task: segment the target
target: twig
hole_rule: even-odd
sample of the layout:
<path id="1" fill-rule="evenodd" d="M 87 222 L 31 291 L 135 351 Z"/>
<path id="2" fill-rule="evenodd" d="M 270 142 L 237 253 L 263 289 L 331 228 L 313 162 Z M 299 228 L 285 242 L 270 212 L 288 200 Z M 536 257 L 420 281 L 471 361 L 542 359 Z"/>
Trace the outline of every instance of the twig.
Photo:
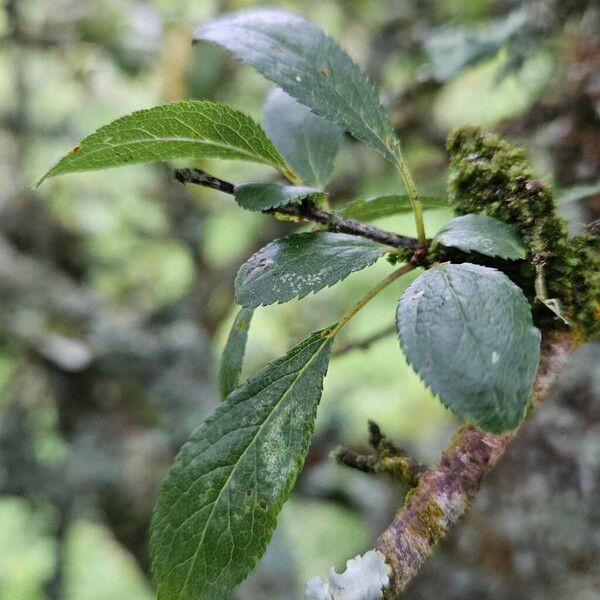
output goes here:
<path id="1" fill-rule="evenodd" d="M 421 474 L 425 471 L 424 466 L 407 457 L 404 450 L 398 447 L 382 433 L 378 425 L 374 421 L 369 421 L 369 443 L 374 451 L 368 454 L 361 454 L 349 448 L 341 447 L 333 452 L 333 458 L 339 463 L 363 472 L 376 474 L 387 473 L 396 479 L 413 487 L 417 485 Z"/>
<path id="2" fill-rule="evenodd" d="M 395 333 L 396 329 L 395 323 L 365 338 L 356 340 L 349 341 L 344 344 L 342 344 L 335 348 L 332 354 L 334 356 L 339 356 L 355 350 L 366 350 L 372 345 L 394 333 Z"/>
<path id="3" fill-rule="evenodd" d="M 375 548 L 384 554 L 393 574 L 390 588 L 386 592 L 388 598 L 396 598 L 406 587 L 418 571 L 424 561 L 467 509 L 471 500 L 480 488 L 483 479 L 493 468 L 519 430 L 500 435 L 483 432 L 472 425 L 462 427 L 434 466 L 421 474 L 418 485 L 413 489 L 391 523 L 378 538 Z M 533 389 L 533 404 L 537 403 L 545 397 L 550 387 L 577 344 L 575 335 L 563 333 L 546 341 Z"/>
<path id="4" fill-rule="evenodd" d="M 324 225 L 331 231 L 351 234 L 370 239 L 385 245 L 397 248 L 417 248 L 419 244 L 416 238 L 410 237 L 387 231 L 349 219 L 344 219 L 321 209 L 311 202 L 305 200 L 301 203 L 282 206 L 265 212 L 271 214 L 278 213 L 297 217 Z M 175 178 L 183 184 L 190 183 L 212 188 L 231 195 L 235 194 L 235 185 L 227 181 L 215 177 L 197 169 L 180 169 L 175 172 Z"/>

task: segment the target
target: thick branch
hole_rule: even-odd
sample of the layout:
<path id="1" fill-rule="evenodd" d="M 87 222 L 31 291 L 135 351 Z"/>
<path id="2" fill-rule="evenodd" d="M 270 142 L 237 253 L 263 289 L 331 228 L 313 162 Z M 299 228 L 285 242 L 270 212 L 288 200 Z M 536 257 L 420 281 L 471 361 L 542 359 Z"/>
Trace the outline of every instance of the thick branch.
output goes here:
<path id="1" fill-rule="evenodd" d="M 392 569 L 391 588 L 386 592 L 389 598 L 397 598 L 415 575 L 424 561 L 467 509 L 470 501 L 478 491 L 484 478 L 493 468 L 518 430 L 504 435 L 497 435 L 484 432 L 471 425 L 467 425 L 459 430 L 454 439 L 435 465 L 421 474 L 418 485 L 409 494 L 404 505 L 400 508 L 392 522 L 379 537 L 376 543 L 376 549 L 383 553 Z M 533 389 L 533 401 L 534 405 L 543 399 L 576 345 L 575 335 L 563 334 L 553 336 L 546 341 Z"/>
<path id="2" fill-rule="evenodd" d="M 387 231 L 349 219 L 344 219 L 321 209 L 311 202 L 305 200 L 300 204 L 292 204 L 265 211 L 272 214 L 279 213 L 300 218 L 318 223 L 326 226 L 329 230 L 338 232 L 351 234 L 367 238 L 382 244 L 398 248 L 417 248 L 419 242 L 416 238 L 404 236 L 396 233 Z M 175 172 L 176 179 L 182 183 L 190 183 L 212 188 L 231 195 L 235 193 L 235 186 L 231 183 L 215 177 L 197 169 L 180 169 Z"/>

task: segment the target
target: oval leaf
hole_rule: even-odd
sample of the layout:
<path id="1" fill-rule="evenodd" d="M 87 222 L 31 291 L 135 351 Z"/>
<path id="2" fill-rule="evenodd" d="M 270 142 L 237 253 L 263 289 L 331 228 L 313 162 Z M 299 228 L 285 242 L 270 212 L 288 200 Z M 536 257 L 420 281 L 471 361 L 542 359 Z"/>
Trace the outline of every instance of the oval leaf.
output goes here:
<path id="1" fill-rule="evenodd" d="M 196 158 L 211 157 L 252 161 L 272 165 L 285 174 L 289 173 L 284 161 L 258 123 L 243 113 L 227 105 L 206 101 L 188 101 L 167 104 L 135 112 L 110 123 L 84 139 L 56 164 L 39 182 L 54 176 L 67 173 L 102 169 L 136 163 L 160 161 L 178 158 Z"/>
<path id="2" fill-rule="evenodd" d="M 446 263 L 434 267 L 420 275 L 408 288 L 400 301 L 397 316 L 397 324 L 402 346 L 408 361 L 433 392 L 457 415 L 487 430 L 497 433 L 515 428 L 525 415 L 540 355 L 540 332 L 533 326 L 530 307 L 521 290 L 502 273 L 493 269 L 467 263 L 457 265 Z"/>
<path id="3" fill-rule="evenodd" d="M 299 103 L 279 88 L 275 88 L 268 96 L 264 109 L 263 125 L 267 134 L 290 166 L 306 184 L 322 187 L 329 181 L 333 169 L 334 161 L 342 142 L 343 132 L 336 126 L 311 112 L 309 108 Z"/>
<path id="4" fill-rule="evenodd" d="M 276 525 L 277 516 L 288 497 L 307 453 L 331 351 L 332 338 L 328 339 L 322 332 L 317 332 L 292 349 L 283 357 L 269 364 L 234 391 L 196 431 L 180 451 L 160 492 L 151 527 L 152 567 L 159 600 L 185 599 L 208 600 L 227 597 L 232 588 L 246 576 L 263 553 Z"/>
<path id="5" fill-rule="evenodd" d="M 434 238 L 444 246 L 454 247 L 466 252 L 474 251 L 484 255 L 513 260 L 524 259 L 526 255 L 526 249 L 516 233 L 504 222 L 485 215 L 470 214 L 457 217 L 446 223 Z"/>
<path id="6" fill-rule="evenodd" d="M 253 66 L 264 76 L 312 111 L 351 133 L 355 137 L 371 146 L 392 162 L 396 162 L 399 151 L 399 143 L 375 89 L 365 75 L 340 46 L 313 23 L 301 17 L 280 9 L 252 9 L 231 14 L 210 23 L 195 32 L 195 39 L 210 41 L 224 46 L 238 59 Z"/>
<path id="7" fill-rule="evenodd" d="M 235 200 L 242 208 L 253 211 L 262 211 L 272 209 L 311 197 L 317 197 L 325 195 L 322 192 L 314 188 L 297 186 L 285 186 L 274 184 L 252 183 L 237 185 L 234 191 Z"/>
<path id="8" fill-rule="evenodd" d="M 221 362 L 219 378 L 221 399 L 224 399 L 237 387 L 242 369 L 249 329 L 254 310 L 247 308 L 242 308 L 238 313 L 231 328 L 229 336 L 224 349 Z"/>
<path id="9" fill-rule="evenodd" d="M 253 307 L 286 302 L 296 297 L 300 298 L 341 281 L 353 272 L 360 270 L 372 264 L 389 251 L 386 247 L 369 240 L 348 234 L 325 232 L 317 232 L 293 235 L 273 241 L 256 253 L 240 268 L 235 282 L 237 302 L 243 306 Z"/>
<path id="10" fill-rule="evenodd" d="M 410 200 L 408 195 L 401 195 L 393 194 L 366 199 L 357 199 L 349 203 L 339 211 L 340 216 L 353 219 L 364 222 L 369 222 L 378 219 L 403 213 L 408 213 L 412 211 Z M 423 210 L 442 208 L 448 208 L 448 202 L 444 199 L 433 197 L 421 197 L 420 201 Z"/>

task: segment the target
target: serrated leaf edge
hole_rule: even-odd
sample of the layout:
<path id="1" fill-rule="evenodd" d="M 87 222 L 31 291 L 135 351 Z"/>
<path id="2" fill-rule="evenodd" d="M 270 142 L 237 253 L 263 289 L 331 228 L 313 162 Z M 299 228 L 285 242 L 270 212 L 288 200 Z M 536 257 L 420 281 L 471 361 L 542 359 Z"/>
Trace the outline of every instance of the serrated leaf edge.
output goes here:
<path id="1" fill-rule="evenodd" d="M 427 390 L 435 397 L 439 400 L 442 405 L 455 417 L 468 423 L 472 423 L 476 426 L 481 428 L 481 426 L 468 419 L 465 419 L 456 413 L 444 399 L 440 392 L 434 390 L 409 358 L 407 354 L 404 350 L 405 339 L 403 333 L 399 317 L 399 305 L 402 300 L 411 290 L 414 284 L 418 281 L 418 276 L 405 290 L 398 302 L 396 313 L 396 330 L 401 346 L 402 351 L 408 364 Z M 527 414 L 530 405 L 533 388 L 533 383 L 529 394 L 529 398 L 523 409 L 523 413 L 518 423 L 511 430 L 503 430 L 483 429 L 486 431 L 499 434 L 515 430 L 522 424 Z M 515 284 L 507 276 L 507 280 L 522 293 L 521 288 Z M 489 267 L 485 268 L 503 274 L 502 271 Z M 539 334 L 539 329 L 535 328 Z M 539 358 L 537 368 L 539 368 Z M 453 264 L 451 263 L 442 263 L 445 264 Z"/>
<path id="2" fill-rule="evenodd" d="M 238 295 L 238 279 L 243 276 L 242 269 L 246 266 L 249 261 L 247 261 L 241 265 L 235 279 L 235 290 L 234 294 L 236 302 L 242 306 L 255 309 L 260 307 L 284 304 L 293 300 L 301 300 L 311 295 L 315 295 L 324 290 L 329 289 L 338 284 L 352 274 L 363 270 L 372 266 L 392 249 L 385 246 L 381 246 L 383 252 L 370 263 L 364 266 L 354 268 L 346 275 L 316 290 L 311 290 L 280 299 L 274 302 L 257 304 L 243 304 Z M 278 241 L 287 239 L 292 237 L 308 235 L 314 235 L 314 232 L 305 232 L 303 233 L 293 234 L 274 240 L 261 248 L 258 252 L 260 252 Z M 321 232 L 335 235 L 335 232 Z M 352 235 L 342 233 L 338 235 Z M 377 246 L 380 245 L 375 242 L 372 242 Z"/>
<path id="3" fill-rule="evenodd" d="M 253 385 L 254 381 L 261 375 L 262 371 L 272 366 L 275 362 L 289 359 L 293 352 L 300 352 L 313 336 L 321 335 L 321 344 L 304 366 L 297 373 L 294 380 L 294 384 L 290 385 L 262 423 L 251 441 L 236 461 L 237 466 L 250 447 L 255 441 L 262 429 L 293 386 L 314 360 L 329 346 L 330 351 L 335 336 L 329 337 L 323 334 L 331 331 L 335 324 L 312 334 L 289 351 L 284 356 L 269 363 L 230 394 L 216 409 L 223 407 L 234 394 L 241 393 L 242 388 Z M 244 580 L 256 565 L 263 555 L 275 529 L 281 509 L 290 496 L 295 483 L 304 464 L 316 422 L 316 410 L 315 417 L 309 425 L 304 436 L 302 452 L 294 461 L 295 473 L 289 480 L 283 489 L 278 503 L 272 505 L 275 510 L 274 521 L 274 526 L 269 537 L 265 539 L 259 539 L 256 547 L 260 550 L 248 562 L 246 573 L 236 584 Z M 207 529 L 206 524 L 203 529 L 201 540 L 192 559 L 192 566 L 188 572 L 187 578 L 178 597 L 185 591 Z M 330 361 L 327 360 L 321 373 L 320 383 L 317 389 L 319 393 L 315 408 L 317 409 L 321 399 L 324 386 L 324 380 L 328 370 Z M 220 500 L 222 492 L 230 482 L 235 470 L 235 465 L 213 504 L 212 508 L 206 523 L 211 519 L 214 513 L 214 508 Z M 152 571 L 154 574 L 155 554 L 153 541 L 157 525 L 152 518 L 150 545 L 152 557 Z M 185 447 L 193 443 L 194 432 L 178 453 L 182 453 Z M 205 420 L 204 425 L 210 425 L 214 412 Z M 175 464 L 174 462 L 165 480 L 167 480 Z M 171 573 L 167 572 L 166 577 Z M 159 595 L 157 600 L 161 600 Z"/>

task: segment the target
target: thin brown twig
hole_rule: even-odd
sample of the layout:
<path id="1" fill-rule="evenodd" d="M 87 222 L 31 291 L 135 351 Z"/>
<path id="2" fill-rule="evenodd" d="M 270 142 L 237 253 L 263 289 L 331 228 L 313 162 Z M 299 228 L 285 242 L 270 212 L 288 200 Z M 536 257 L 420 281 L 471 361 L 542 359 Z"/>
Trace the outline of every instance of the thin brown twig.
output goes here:
<path id="1" fill-rule="evenodd" d="M 392 324 L 362 339 L 352 340 L 340 345 L 334 349 L 332 354 L 334 357 L 346 354 L 355 350 L 365 350 L 374 344 L 383 339 L 396 332 L 396 324 Z"/>
<path id="2" fill-rule="evenodd" d="M 322 224 L 332 231 L 351 234 L 366 238 L 394 248 L 417 248 L 419 244 L 416 238 L 410 237 L 387 231 L 350 219 L 345 219 L 321 209 L 312 202 L 305 200 L 298 204 L 292 204 L 278 207 L 264 212 L 271 214 L 279 213 Z M 198 169 L 180 169 L 175 172 L 175 178 L 183 184 L 189 183 L 208 187 L 231 195 L 235 194 L 235 185 Z"/>

